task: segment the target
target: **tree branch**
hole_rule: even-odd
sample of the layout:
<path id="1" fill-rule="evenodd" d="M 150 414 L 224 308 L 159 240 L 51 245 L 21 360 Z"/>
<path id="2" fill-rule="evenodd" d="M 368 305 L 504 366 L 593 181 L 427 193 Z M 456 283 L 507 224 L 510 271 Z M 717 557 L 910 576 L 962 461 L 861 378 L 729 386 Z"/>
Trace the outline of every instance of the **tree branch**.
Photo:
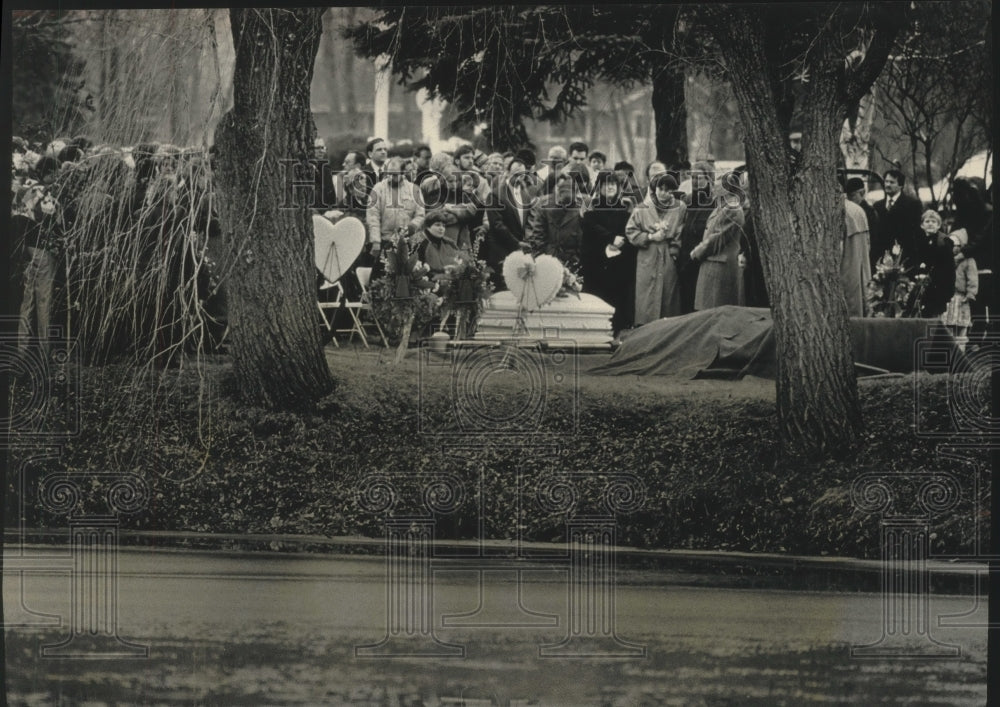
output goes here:
<path id="1" fill-rule="evenodd" d="M 866 53 L 861 62 L 855 66 L 853 70 L 845 72 L 845 77 L 843 94 L 844 104 L 848 111 L 857 106 L 861 99 L 870 89 L 881 72 L 889 58 L 897 37 L 909 21 L 908 11 L 893 4 L 891 8 L 880 8 L 873 13 L 873 36 Z"/>

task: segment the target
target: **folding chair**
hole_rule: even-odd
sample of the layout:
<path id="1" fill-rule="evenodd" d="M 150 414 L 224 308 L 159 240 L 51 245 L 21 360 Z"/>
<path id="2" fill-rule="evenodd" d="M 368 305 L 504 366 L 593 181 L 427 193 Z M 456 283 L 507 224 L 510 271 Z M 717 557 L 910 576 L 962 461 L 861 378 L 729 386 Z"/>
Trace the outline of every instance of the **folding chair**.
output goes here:
<path id="1" fill-rule="evenodd" d="M 331 338 L 335 346 L 340 348 L 335 335 L 337 333 L 333 330 L 331 320 L 326 314 L 326 310 L 334 310 L 334 317 L 336 310 L 340 308 L 343 298 L 343 291 L 339 284 L 326 281 L 319 287 L 320 292 L 336 288 L 336 294 L 334 300 L 318 300 L 317 303 L 321 316 L 322 322 L 326 329 L 334 335 Z"/>
<path id="2" fill-rule="evenodd" d="M 340 291 L 343 301 L 343 305 L 347 311 L 353 323 L 349 329 L 339 329 L 334 333 L 350 333 L 349 342 L 353 340 L 354 334 L 358 334 L 365 347 L 369 348 L 365 327 L 373 325 L 381 338 L 384 347 L 388 348 L 388 342 L 383 330 L 375 315 L 371 303 L 371 298 L 368 288 L 371 279 L 372 267 L 357 267 L 355 272 L 361 291 L 360 296 L 353 301 L 345 296 L 341 287 Z M 370 322 L 362 322 L 366 315 L 370 318 Z"/>

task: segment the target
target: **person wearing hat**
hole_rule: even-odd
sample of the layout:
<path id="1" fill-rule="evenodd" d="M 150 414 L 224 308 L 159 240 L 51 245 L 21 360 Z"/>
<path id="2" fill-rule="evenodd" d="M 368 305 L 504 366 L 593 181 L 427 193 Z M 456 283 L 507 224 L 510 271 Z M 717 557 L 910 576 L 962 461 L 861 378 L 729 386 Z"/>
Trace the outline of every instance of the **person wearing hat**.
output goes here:
<path id="1" fill-rule="evenodd" d="M 890 249 L 892 244 L 885 244 L 882 240 L 880 235 L 878 214 L 875 208 L 865 199 L 866 187 L 865 181 L 859 177 L 852 177 L 845 182 L 844 189 L 847 199 L 861 207 L 864 211 L 868 222 L 869 242 L 870 246 L 869 257 L 870 264 L 873 269 L 886 250 Z"/>
<path id="2" fill-rule="evenodd" d="M 738 173 L 729 172 L 718 178 L 712 191 L 717 204 L 708 219 L 702 240 L 691 252 L 691 259 L 700 261 L 694 304 L 695 311 L 701 311 L 724 305 L 736 305 L 739 301 L 739 270 L 738 257 L 745 218 L 741 203 L 743 194 Z"/>
<path id="3" fill-rule="evenodd" d="M 453 264 L 463 255 L 463 251 L 448 232 L 448 226 L 456 222 L 455 216 L 443 209 L 437 209 L 430 212 L 425 216 L 423 224 L 423 232 L 426 239 L 419 248 L 419 258 L 429 266 L 431 279 L 438 279 L 444 274 L 446 265 Z"/>
<path id="4" fill-rule="evenodd" d="M 631 213 L 625 231 L 626 238 L 638 250 L 636 260 L 634 325 L 639 326 L 663 318 L 682 314 L 676 261 L 679 255 L 682 228 L 686 217 L 687 206 L 674 195 L 678 185 L 676 178 L 669 174 L 661 174 L 652 178 L 648 195 Z"/>
<path id="5" fill-rule="evenodd" d="M 967 333 L 972 324 L 970 302 L 975 301 L 979 287 L 978 267 L 975 259 L 966 256 L 963 250 L 969 242 L 966 229 L 960 229 L 948 235 L 952 245 L 955 270 L 954 293 L 941 320 L 947 326 L 953 330 L 959 348 L 964 351 L 968 342 Z"/>

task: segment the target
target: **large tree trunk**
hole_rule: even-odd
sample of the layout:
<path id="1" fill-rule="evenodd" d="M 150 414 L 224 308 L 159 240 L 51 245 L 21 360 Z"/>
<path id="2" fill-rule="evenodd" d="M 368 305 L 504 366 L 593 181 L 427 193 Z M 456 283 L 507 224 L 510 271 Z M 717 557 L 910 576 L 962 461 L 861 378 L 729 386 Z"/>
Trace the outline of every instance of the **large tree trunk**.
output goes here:
<path id="1" fill-rule="evenodd" d="M 652 87 L 652 105 L 654 113 L 656 159 L 669 167 L 688 159 L 685 98 L 685 74 L 682 67 L 664 65 L 654 72 Z"/>
<path id="2" fill-rule="evenodd" d="M 281 161 L 306 159 L 310 154 L 315 132 L 310 112 L 310 83 L 321 32 L 322 8 L 290 10 L 229 10 L 235 50 L 233 107 L 222 119 L 215 133 L 219 156 L 216 174 L 223 234 L 235 263 L 233 275 L 228 283 L 231 348 L 240 396 L 249 403 L 285 409 L 300 406 L 329 392 L 334 384 L 323 354 L 316 308 L 311 215 L 306 205 L 289 206 L 282 179 L 289 166 Z"/>
<path id="3" fill-rule="evenodd" d="M 715 27 L 739 106 L 745 134 L 751 202 L 771 303 L 778 356 L 777 401 L 779 431 L 784 455 L 813 457 L 833 455 L 854 449 L 863 423 L 852 359 L 847 310 L 838 269 L 844 231 L 844 204 L 835 173 L 843 108 L 838 102 L 837 63 L 829 30 L 821 30 L 812 49 L 803 113 L 803 150 L 795 165 L 779 115 L 779 97 L 775 95 L 764 55 L 762 21 L 750 11 L 741 9 Z"/>

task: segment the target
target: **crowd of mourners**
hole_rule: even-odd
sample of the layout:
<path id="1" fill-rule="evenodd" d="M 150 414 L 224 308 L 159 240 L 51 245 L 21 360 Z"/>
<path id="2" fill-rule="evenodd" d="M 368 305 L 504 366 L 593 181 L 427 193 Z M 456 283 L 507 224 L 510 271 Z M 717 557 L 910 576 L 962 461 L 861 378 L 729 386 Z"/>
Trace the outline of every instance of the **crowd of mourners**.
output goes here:
<path id="1" fill-rule="evenodd" d="M 333 221 L 352 215 L 366 224 L 368 245 L 360 264 L 377 268 L 383 243 L 402 228 L 420 244 L 420 257 L 435 273 L 460 256 L 482 259 L 493 271 L 497 290 L 505 287 L 500 274 L 504 259 L 514 250 L 553 255 L 583 280 L 583 290 L 599 297 L 616 308 L 612 323 L 614 334 L 658 319 L 727 304 L 767 306 L 766 292 L 759 263 L 746 209 L 744 173 L 718 174 L 710 162 L 672 166 L 654 161 L 640 173 L 627 161 L 609 164 L 605 155 L 580 142 L 550 148 L 545 160 L 537 161 L 532 150 L 487 154 L 465 144 L 452 152 L 433 153 L 425 146 L 416 146 L 411 156 L 388 156 L 388 142 L 374 138 L 361 150 L 349 151 L 337 171 L 317 171 L 313 206 Z M 318 140 L 316 158 L 323 162 L 325 148 Z"/>
<path id="2" fill-rule="evenodd" d="M 655 320 L 727 305 L 769 306 L 743 169 L 722 172 L 710 161 L 669 165 L 654 160 L 640 172 L 626 160 L 609 165 L 606 156 L 581 142 L 552 147 L 540 162 L 530 150 L 486 154 L 468 145 L 438 154 L 419 144 L 410 155 L 389 156 L 387 141 L 375 138 L 361 150 L 350 151 L 336 171 L 316 172 L 316 209 L 334 221 L 352 215 L 366 223 L 368 246 L 365 263 L 377 268 L 382 242 L 402 227 L 422 244 L 421 255 L 435 272 L 462 255 L 481 258 L 498 274 L 505 256 L 517 249 L 554 255 L 582 278 L 584 291 L 598 296 L 616 308 L 612 323 L 614 334 Z M 946 211 L 925 210 L 919 198 L 905 190 L 905 175 L 894 168 L 881 176 L 885 197 L 871 204 L 865 197 L 869 181 L 856 177 L 840 179 L 844 194 L 845 226 L 840 257 L 844 296 L 850 316 L 873 316 L 869 282 L 890 260 L 920 285 L 912 295 L 910 316 L 939 318 L 954 329 L 961 346 L 975 320 L 978 332 L 984 331 L 992 264 L 992 208 L 983 180 L 959 178 L 953 182 L 951 208 Z M 318 140 L 316 157 L 323 164 L 326 149 Z"/>
<path id="3" fill-rule="evenodd" d="M 218 290 L 206 249 L 209 235 L 218 235 L 218 222 L 213 216 L 209 156 L 202 151 L 146 142 L 127 149 L 106 145 L 96 145 L 84 137 L 57 139 L 43 145 L 13 138 L 11 234 L 16 258 L 12 271 L 21 286 L 19 344 L 23 350 L 32 342 L 44 349 L 50 344 L 50 327 L 57 327 L 81 344 L 79 350 L 87 362 L 100 363 L 134 354 L 171 358 L 181 347 L 223 337 L 224 321 L 212 318 L 212 305 L 221 306 L 212 295 Z"/>
<path id="4" fill-rule="evenodd" d="M 396 234 L 405 231 L 434 275 L 461 257 L 479 258 L 492 268 L 497 289 L 503 289 L 502 262 L 514 250 L 554 255 L 582 278 L 583 288 L 615 307 L 612 326 L 615 335 L 655 320 L 726 305 L 768 306 L 744 170 L 718 171 L 712 161 L 668 165 L 656 160 L 640 170 L 625 160 L 610 165 L 605 155 L 581 142 L 550 148 L 542 161 L 531 150 L 485 153 L 468 145 L 435 154 L 424 144 L 403 151 L 378 138 L 332 162 L 323 140 L 317 139 L 311 160 L 300 162 L 290 185 L 293 195 L 333 222 L 353 216 L 365 225 L 367 246 L 357 265 L 380 268 L 380 253 Z M 125 149 L 94 145 L 82 137 L 35 146 L 14 138 L 14 235 L 23 246 L 22 334 L 46 331 L 53 315 L 52 287 L 65 263 L 63 249 L 87 241 L 92 259 L 94 247 L 125 236 L 138 244 L 135 261 L 80 278 L 82 283 L 127 277 L 128 268 L 178 271 L 157 286 L 146 303 L 132 301 L 127 325 L 106 327 L 102 334 L 125 347 L 144 336 L 178 338 L 169 332 L 184 306 L 177 292 L 189 283 L 202 303 L 216 292 L 203 246 L 218 229 L 211 202 L 211 155 L 152 143 Z M 851 317 L 871 314 L 865 291 L 887 254 L 907 264 L 925 280 L 918 315 L 943 318 L 963 341 L 969 327 L 984 317 L 992 269 L 992 208 L 982 180 L 956 179 L 952 191 L 953 208 L 944 214 L 925 209 L 897 169 L 882 175 L 885 197 L 871 205 L 865 197 L 866 179 L 842 180 L 846 225 L 840 256 L 844 297 Z M 94 198 L 108 201 L 101 209 L 92 208 Z M 70 259 L 86 271 L 88 259 Z M 82 240 L 87 229 L 101 231 Z"/>

